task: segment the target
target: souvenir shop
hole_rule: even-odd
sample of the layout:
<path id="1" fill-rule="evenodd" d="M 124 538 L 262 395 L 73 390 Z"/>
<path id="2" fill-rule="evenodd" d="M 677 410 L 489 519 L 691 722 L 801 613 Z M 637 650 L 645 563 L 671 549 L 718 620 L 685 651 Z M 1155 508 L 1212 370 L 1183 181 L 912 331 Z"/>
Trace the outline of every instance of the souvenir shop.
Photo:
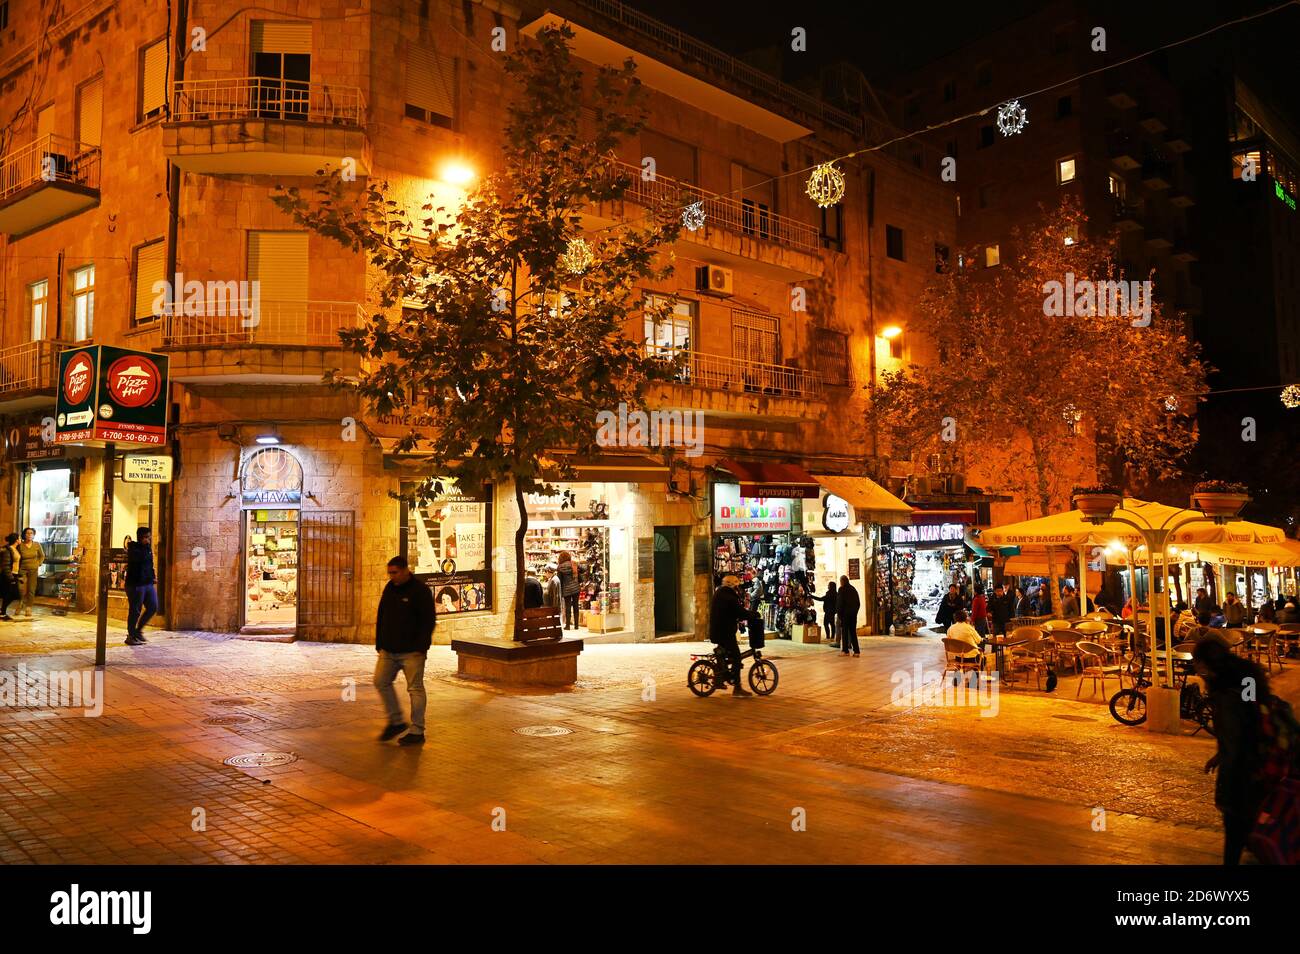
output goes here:
<path id="1" fill-rule="evenodd" d="M 964 543 L 966 526 L 957 522 L 885 527 L 888 589 L 892 603 L 892 624 L 896 632 L 919 620 L 925 627 L 933 624 L 940 604 L 950 585 L 955 584 L 969 594 L 972 580 L 971 554 Z"/>
<path id="2" fill-rule="evenodd" d="M 827 491 L 817 500 L 806 501 L 804 507 L 805 528 L 813 540 L 818 572 L 818 594 L 825 594 L 827 583 L 834 582 L 838 585 L 841 577 L 847 577 L 863 599 L 863 592 L 869 528 L 858 522 L 856 510 L 842 497 Z"/>
<path id="3" fill-rule="evenodd" d="M 822 578 L 830 579 L 823 570 L 819 575 L 814 537 L 803 531 L 803 499 L 741 496 L 740 484 L 714 483 L 713 488 L 713 510 L 714 550 L 713 573 L 715 587 L 727 574 L 739 577 L 752 601 L 757 601 L 767 629 L 782 638 L 789 638 L 794 625 L 815 622 L 820 618 L 810 594 L 825 589 Z"/>

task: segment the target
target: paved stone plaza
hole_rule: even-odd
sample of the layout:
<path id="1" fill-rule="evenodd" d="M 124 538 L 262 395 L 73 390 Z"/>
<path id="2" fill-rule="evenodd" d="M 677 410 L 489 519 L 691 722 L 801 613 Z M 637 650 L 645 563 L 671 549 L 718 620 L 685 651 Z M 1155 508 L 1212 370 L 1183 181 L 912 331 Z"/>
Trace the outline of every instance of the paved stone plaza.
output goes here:
<path id="1" fill-rule="evenodd" d="M 866 638 L 861 659 L 845 658 L 828 647 L 770 643 L 768 654 L 780 668 L 780 686 L 770 698 L 693 697 L 684 684 L 690 653 L 708 649 L 699 643 L 591 645 L 580 658 L 580 683 L 571 690 L 504 691 L 458 678 L 449 648 L 433 647 L 428 665 L 428 742 L 421 750 L 374 741 L 383 721 L 370 679 L 374 649 L 347 644 L 259 643 L 210 634 L 152 633 L 148 645 L 131 650 L 112 635 L 102 717 L 86 718 L 80 709 L 0 708 L 0 863 L 298 862 L 332 863 L 1216 863 L 1221 848 L 1210 778 L 1201 772 L 1214 743 L 1205 737 L 1162 737 L 1114 723 L 1098 697 L 1075 702 L 1076 679 L 1066 676 L 1054 695 L 1018 688 L 998 693 L 996 709 L 890 702 L 903 676 L 942 669 L 942 649 L 934 639 Z M 93 636 L 85 620 L 42 618 L 0 629 L 0 671 L 91 669 Z M 227 757 L 256 752 L 293 752 L 298 760 L 276 767 L 240 769 L 222 764 Z M 1285 695 L 1297 697 L 1300 666 L 1276 679 Z M 526 726 L 559 726 L 568 734 L 529 736 L 515 731 Z"/>

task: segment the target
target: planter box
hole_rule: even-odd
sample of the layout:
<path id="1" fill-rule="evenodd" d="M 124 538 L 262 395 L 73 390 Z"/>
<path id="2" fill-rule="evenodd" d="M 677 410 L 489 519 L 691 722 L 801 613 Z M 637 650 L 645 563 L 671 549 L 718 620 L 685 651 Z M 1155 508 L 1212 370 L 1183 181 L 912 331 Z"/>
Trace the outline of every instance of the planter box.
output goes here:
<path id="1" fill-rule="evenodd" d="M 1122 505 L 1123 499 L 1120 494 L 1080 494 L 1072 498 L 1073 506 L 1089 518 L 1110 517 L 1115 510 Z"/>
<path id="2" fill-rule="evenodd" d="M 1251 498 L 1248 494 L 1213 492 L 1192 493 L 1192 506 L 1209 516 L 1216 517 L 1225 517 L 1236 516 Z"/>

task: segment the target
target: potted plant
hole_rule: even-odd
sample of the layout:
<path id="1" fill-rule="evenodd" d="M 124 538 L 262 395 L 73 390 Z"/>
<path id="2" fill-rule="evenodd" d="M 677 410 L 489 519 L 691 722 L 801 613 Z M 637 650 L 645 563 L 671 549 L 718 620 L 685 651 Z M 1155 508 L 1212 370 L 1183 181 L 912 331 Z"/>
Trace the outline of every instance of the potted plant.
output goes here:
<path id="1" fill-rule="evenodd" d="M 1122 505 L 1123 499 L 1118 489 L 1111 485 L 1100 485 L 1088 487 L 1077 487 L 1071 492 L 1072 505 L 1090 519 L 1109 518 L 1117 508 Z"/>
<path id="2" fill-rule="evenodd" d="M 1221 480 L 1200 481 L 1193 487 L 1191 505 L 1195 509 L 1200 510 L 1208 516 L 1221 518 L 1236 516 L 1251 498 L 1245 485 Z"/>

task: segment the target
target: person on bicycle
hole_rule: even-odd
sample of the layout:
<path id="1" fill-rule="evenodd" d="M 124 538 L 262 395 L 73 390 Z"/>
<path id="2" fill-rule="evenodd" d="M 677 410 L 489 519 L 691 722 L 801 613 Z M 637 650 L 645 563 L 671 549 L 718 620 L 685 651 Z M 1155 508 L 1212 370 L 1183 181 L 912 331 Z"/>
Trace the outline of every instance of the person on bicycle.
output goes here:
<path id="1" fill-rule="evenodd" d="M 710 639 L 717 647 L 717 654 L 726 662 L 735 697 L 753 695 L 742 687 L 741 676 L 742 666 L 737 638 L 738 624 L 747 617 L 748 612 L 744 606 L 739 593 L 741 581 L 737 576 L 729 575 L 724 577 L 713 597 L 710 614 Z"/>

